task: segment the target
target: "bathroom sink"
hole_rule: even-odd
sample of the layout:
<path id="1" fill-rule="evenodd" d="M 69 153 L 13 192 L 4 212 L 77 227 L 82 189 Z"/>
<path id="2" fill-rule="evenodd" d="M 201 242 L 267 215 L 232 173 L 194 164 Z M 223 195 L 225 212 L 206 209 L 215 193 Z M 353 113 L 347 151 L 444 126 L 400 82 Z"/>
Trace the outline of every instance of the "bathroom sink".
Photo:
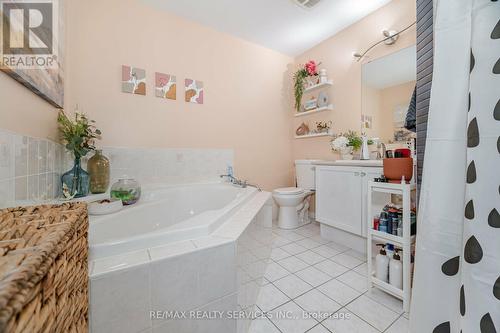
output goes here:
<path id="1" fill-rule="evenodd" d="M 322 165 L 329 165 L 336 166 L 334 165 L 343 166 L 354 166 L 375 167 L 382 167 L 383 165 L 383 161 L 381 160 L 337 160 L 333 161 L 320 161 L 313 164 Z"/>

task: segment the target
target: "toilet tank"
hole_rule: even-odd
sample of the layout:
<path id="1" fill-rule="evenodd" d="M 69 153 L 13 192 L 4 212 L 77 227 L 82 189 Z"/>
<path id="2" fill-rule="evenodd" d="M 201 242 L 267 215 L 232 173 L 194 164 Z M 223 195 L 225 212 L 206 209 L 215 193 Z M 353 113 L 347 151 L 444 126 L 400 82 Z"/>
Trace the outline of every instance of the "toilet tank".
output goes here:
<path id="1" fill-rule="evenodd" d="M 319 160 L 296 160 L 295 163 L 296 177 L 297 187 L 307 190 L 315 190 L 315 165 L 312 164 Z"/>

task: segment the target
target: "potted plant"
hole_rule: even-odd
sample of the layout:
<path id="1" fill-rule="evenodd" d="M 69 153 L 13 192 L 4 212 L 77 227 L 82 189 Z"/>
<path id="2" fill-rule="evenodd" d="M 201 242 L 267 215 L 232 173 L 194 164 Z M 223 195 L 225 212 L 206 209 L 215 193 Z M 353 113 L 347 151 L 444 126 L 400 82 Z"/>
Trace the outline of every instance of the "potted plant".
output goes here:
<path id="1" fill-rule="evenodd" d="M 352 159 L 353 157 L 352 153 L 360 149 L 363 143 L 362 137 L 358 135 L 355 131 L 349 130 L 348 132 L 339 134 L 335 139 L 331 141 L 331 146 L 332 150 L 340 153 L 342 159 Z M 368 140 L 369 145 L 373 144 L 373 140 Z"/>
<path id="2" fill-rule="evenodd" d="M 306 87 L 308 77 L 309 78 L 316 78 L 317 82 L 318 73 L 317 68 L 321 63 L 316 64 L 315 60 L 310 60 L 302 67 L 298 71 L 294 73 L 294 85 L 295 107 L 296 111 L 300 113 L 301 106 L 301 102 L 304 91 Z"/>
<path id="3" fill-rule="evenodd" d="M 81 158 L 86 156 L 89 152 L 95 150 L 94 144 L 96 139 L 100 139 L 101 131 L 95 127 L 95 121 L 89 119 L 82 113 L 76 112 L 73 120 L 69 119 L 62 109 L 60 110 L 57 118 L 59 130 L 61 136 L 61 140 L 67 150 L 73 153 L 74 163 L 72 169 L 63 174 L 61 178 L 64 196 L 67 198 L 79 197 L 83 197 L 87 195 L 89 191 L 89 175 L 81 166 Z"/>

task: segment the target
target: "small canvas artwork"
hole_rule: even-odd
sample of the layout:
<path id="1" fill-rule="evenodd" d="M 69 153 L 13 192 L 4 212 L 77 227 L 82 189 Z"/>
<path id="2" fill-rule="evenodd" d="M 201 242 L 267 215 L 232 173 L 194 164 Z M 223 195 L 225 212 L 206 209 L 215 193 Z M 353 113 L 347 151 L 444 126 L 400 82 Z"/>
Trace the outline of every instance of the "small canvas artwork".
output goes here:
<path id="1" fill-rule="evenodd" d="M 190 79 L 185 79 L 185 101 L 187 102 L 199 104 L 203 104 L 204 100 L 204 93 L 203 82 Z"/>
<path id="2" fill-rule="evenodd" d="M 155 93 L 156 97 L 165 98 L 167 99 L 176 100 L 176 76 L 157 72 L 155 74 Z"/>
<path id="3" fill-rule="evenodd" d="M 144 69 L 141 69 L 123 65 L 122 68 L 122 92 L 135 94 L 142 95 L 146 95 L 146 73 Z"/>

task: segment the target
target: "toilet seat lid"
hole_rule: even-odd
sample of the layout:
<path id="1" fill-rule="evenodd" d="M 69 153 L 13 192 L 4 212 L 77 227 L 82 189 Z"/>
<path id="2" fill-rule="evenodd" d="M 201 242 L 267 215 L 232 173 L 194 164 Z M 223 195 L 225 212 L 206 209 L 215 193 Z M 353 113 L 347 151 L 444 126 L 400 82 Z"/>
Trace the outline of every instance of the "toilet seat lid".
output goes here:
<path id="1" fill-rule="evenodd" d="M 289 187 L 285 188 L 279 188 L 273 191 L 276 193 L 279 194 L 288 195 L 292 195 L 301 194 L 305 191 L 303 189 L 295 187 Z"/>

